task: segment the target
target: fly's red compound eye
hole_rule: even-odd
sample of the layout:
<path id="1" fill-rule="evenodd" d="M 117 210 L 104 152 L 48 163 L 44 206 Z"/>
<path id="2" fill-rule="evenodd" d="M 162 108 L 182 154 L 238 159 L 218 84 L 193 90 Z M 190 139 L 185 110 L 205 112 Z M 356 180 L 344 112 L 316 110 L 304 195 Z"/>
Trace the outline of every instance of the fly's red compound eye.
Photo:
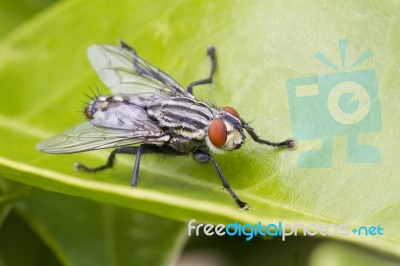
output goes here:
<path id="1" fill-rule="evenodd" d="M 211 123 L 208 130 L 208 136 L 212 144 L 217 147 L 222 147 L 225 143 L 227 139 L 227 129 L 225 123 L 220 119 L 214 119 Z"/>
<path id="2" fill-rule="evenodd" d="M 240 116 L 236 109 L 232 108 L 234 107 L 227 106 L 223 108 L 224 111 L 235 117 L 240 120 Z"/>

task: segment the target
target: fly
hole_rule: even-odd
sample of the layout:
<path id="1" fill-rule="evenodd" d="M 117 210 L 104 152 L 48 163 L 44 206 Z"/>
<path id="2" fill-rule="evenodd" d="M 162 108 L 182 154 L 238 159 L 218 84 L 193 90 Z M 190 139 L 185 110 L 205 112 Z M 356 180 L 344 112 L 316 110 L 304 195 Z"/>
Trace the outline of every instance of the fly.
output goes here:
<path id="1" fill-rule="evenodd" d="M 285 146 L 293 149 L 297 143 L 291 139 L 276 143 L 261 139 L 233 107 L 215 108 L 195 98 L 193 94 L 193 86 L 212 83 L 216 68 L 216 53 L 214 48 L 210 47 L 207 52 L 211 60 L 211 71 L 208 78 L 193 82 L 185 89 L 167 74 L 153 66 L 138 56 L 133 48 L 121 41 L 120 46 L 108 45 L 93 45 L 88 50 L 88 58 L 101 80 L 111 90 L 111 96 L 98 96 L 86 106 L 84 113 L 88 121 L 69 129 L 38 144 L 37 149 L 47 153 L 58 154 L 74 153 L 107 148 L 115 148 L 110 154 L 105 164 L 95 168 L 90 168 L 83 164 L 75 164 L 76 169 L 88 172 L 95 172 L 113 167 L 117 154 L 131 154 L 136 155 L 131 185 L 136 188 L 138 179 L 141 155 L 150 153 L 174 155 L 185 155 L 192 154 L 194 159 L 200 163 L 210 162 L 215 169 L 224 187 L 231 195 L 241 210 L 249 209 L 249 205 L 241 200 L 231 188 L 227 180 L 211 154 L 239 149 L 246 139 L 245 130 L 256 143 L 277 147 Z"/>

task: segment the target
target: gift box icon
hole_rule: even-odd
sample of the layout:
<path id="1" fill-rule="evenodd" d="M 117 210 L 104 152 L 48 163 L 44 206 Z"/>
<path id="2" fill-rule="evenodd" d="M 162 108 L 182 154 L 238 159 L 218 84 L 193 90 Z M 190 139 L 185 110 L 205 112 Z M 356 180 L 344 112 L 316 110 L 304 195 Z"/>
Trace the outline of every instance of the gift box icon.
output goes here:
<path id="1" fill-rule="evenodd" d="M 352 71 L 289 79 L 286 83 L 293 138 L 299 141 L 319 139 L 322 145 L 317 149 L 305 151 L 299 156 L 299 167 L 304 168 L 328 168 L 333 167 L 332 156 L 332 136 L 347 136 L 347 163 L 379 163 L 381 158 L 380 150 L 370 145 L 360 144 L 358 140 L 360 134 L 364 133 L 380 131 L 382 126 L 375 69 L 365 69 Z M 339 45 L 341 49 L 342 62 L 344 65 L 347 40 L 339 40 Z M 368 49 L 351 67 L 358 65 L 372 54 Z M 317 53 L 317 59 L 333 66 L 321 53 Z"/>

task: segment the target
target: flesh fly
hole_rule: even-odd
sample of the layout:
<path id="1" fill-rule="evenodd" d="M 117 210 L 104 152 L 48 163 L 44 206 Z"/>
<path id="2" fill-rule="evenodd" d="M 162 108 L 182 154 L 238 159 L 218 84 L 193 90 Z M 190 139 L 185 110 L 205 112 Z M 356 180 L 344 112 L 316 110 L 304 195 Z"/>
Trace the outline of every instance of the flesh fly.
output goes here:
<path id="1" fill-rule="evenodd" d="M 116 154 L 129 154 L 136 155 L 131 185 L 136 188 L 138 179 L 141 155 L 151 153 L 173 155 L 187 155 L 192 154 L 196 161 L 202 163 L 210 162 L 214 167 L 224 187 L 231 195 L 240 209 L 249 209 L 249 205 L 239 199 L 231 187 L 211 154 L 239 149 L 246 139 L 245 130 L 253 140 L 259 143 L 277 147 L 284 146 L 291 148 L 295 147 L 296 142 L 290 139 L 276 143 L 261 139 L 249 125 L 245 122 L 234 108 L 228 106 L 221 108 L 217 108 L 195 98 L 193 94 L 193 87 L 198 85 L 212 83 L 216 68 L 216 53 L 214 48 L 210 47 L 207 52 L 211 60 L 211 72 L 208 78 L 193 82 L 185 89 L 167 74 L 153 66 L 138 56 L 135 50 L 121 41 L 120 46 L 108 45 L 93 45 L 88 50 L 88 56 L 91 63 L 101 80 L 111 90 L 111 96 L 103 96 L 99 95 L 86 106 L 84 113 L 88 121 L 69 129 L 38 144 L 37 149 L 47 153 L 60 154 L 74 153 L 107 148 L 114 148 L 105 164 L 95 168 L 90 168 L 82 164 L 76 164 L 76 169 L 88 172 L 95 172 L 110 168 L 114 165 Z"/>

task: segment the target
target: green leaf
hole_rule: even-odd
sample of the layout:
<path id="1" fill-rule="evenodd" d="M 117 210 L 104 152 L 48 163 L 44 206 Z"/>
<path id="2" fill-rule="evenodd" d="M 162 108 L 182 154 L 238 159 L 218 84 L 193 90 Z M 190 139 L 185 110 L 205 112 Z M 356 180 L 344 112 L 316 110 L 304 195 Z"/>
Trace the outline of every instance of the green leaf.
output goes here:
<path id="1" fill-rule="evenodd" d="M 51 4 L 56 0 L 38 0 L 34 1 L 24 0 L 14 1 L 0 0 L 0 38 L 1 38 L 8 33 L 17 26 L 33 16 L 37 13 Z"/>
<path id="2" fill-rule="evenodd" d="M 28 199 L 18 204 L 18 213 L 23 217 L 36 233 L 49 247 L 64 265 L 168 265 L 176 255 L 184 240 L 183 234 L 186 230 L 182 223 L 128 209 L 105 204 L 101 204 L 85 199 L 34 189 Z"/>
<path id="3" fill-rule="evenodd" d="M 0 45 L 0 83 L 2 92 L 0 106 L 0 176 L 45 189 L 139 210 L 182 221 L 192 219 L 220 223 L 235 221 L 254 223 L 284 222 L 348 224 L 350 228 L 362 226 L 382 226 L 385 235 L 364 237 L 353 235 L 335 238 L 365 245 L 400 256 L 400 231 L 398 227 L 400 208 L 399 180 L 397 128 L 399 116 L 395 111 L 400 99 L 397 91 L 399 62 L 399 21 L 398 2 L 386 1 L 376 4 L 372 1 L 279 1 L 251 1 L 236 3 L 229 1 L 165 1 L 155 4 L 151 1 L 80 1 L 62 2 L 14 32 Z M 115 169 L 95 174 L 72 171 L 72 164 L 77 161 L 99 166 L 106 160 L 108 151 L 59 156 L 40 153 L 33 148 L 39 141 L 84 121 L 83 115 L 76 111 L 84 108 L 80 101 L 88 101 L 83 94 L 90 94 L 88 87 L 97 84 L 106 95 L 107 90 L 96 77 L 87 60 L 85 53 L 88 46 L 97 43 L 115 43 L 115 39 L 122 39 L 136 48 L 141 56 L 170 74 L 183 85 L 207 75 L 209 71 L 209 60 L 205 53 L 206 46 L 213 44 L 217 49 L 219 63 L 215 85 L 195 88 L 196 97 L 209 99 L 221 105 L 235 106 L 243 118 L 251 122 L 257 133 L 267 139 L 278 141 L 291 137 L 292 129 L 286 84 L 291 79 L 339 72 L 314 59 L 318 50 L 341 67 L 338 39 L 348 39 L 347 57 L 353 63 L 365 51 L 371 49 L 373 56 L 352 70 L 371 69 L 375 70 L 378 89 L 382 129 L 375 132 L 360 133 L 361 142 L 375 147 L 381 152 L 381 161 L 377 163 L 347 163 L 346 135 L 333 137 L 332 168 L 300 168 L 298 161 L 302 153 L 319 145 L 314 142 L 302 142 L 296 151 L 269 148 L 250 141 L 238 151 L 215 157 L 236 193 L 253 207 L 249 212 L 240 212 L 220 183 L 212 167 L 195 164 L 190 158 L 166 158 L 162 160 L 149 155 L 143 158 L 138 189 L 132 190 L 129 186 L 133 157 L 119 158 Z M 329 159 L 330 153 L 316 160 L 322 163 Z M 306 133 L 311 129 L 304 126 L 299 129 Z M 312 109 L 308 114 L 319 113 Z"/>

